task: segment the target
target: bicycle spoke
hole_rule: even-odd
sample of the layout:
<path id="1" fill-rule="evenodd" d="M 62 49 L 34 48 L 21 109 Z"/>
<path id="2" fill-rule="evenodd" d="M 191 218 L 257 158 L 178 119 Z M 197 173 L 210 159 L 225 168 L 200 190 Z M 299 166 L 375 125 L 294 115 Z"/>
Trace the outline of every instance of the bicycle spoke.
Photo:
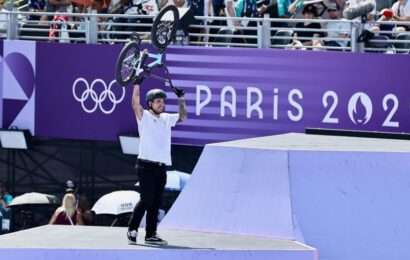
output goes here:
<path id="1" fill-rule="evenodd" d="M 132 72 L 132 68 L 126 67 L 126 68 L 124 67 L 122 68 L 121 69 L 121 74 L 123 77 L 124 78 L 129 78 Z"/>
<path id="2" fill-rule="evenodd" d="M 135 58 L 134 54 L 130 54 L 132 55 L 125 57 L 127 58 L 124 58 L 123 62 L 129 62 L 131 59 L 131 61 Z"/>

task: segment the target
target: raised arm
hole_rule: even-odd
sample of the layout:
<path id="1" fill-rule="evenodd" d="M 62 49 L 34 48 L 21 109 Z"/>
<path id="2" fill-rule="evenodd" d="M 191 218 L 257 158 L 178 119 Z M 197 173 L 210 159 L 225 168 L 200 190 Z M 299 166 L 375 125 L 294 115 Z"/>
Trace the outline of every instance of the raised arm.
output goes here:
<path id="1" fill-rule="evenodd" d="M 135 84 L 134 86 L 132 98 L 132 107 L 136 116 L 137 120 L 142 120 L 143 113 L 143 109 L 140 103 L 140 86 L 139 84 Z"/>
<path id="2" fill-rule="evenodd" d="M 180 122 L 184 121 L 187 117 L 186 103 L 185 100 L 184 96 L 182 96 L 178 98 L 179 110 L 179 122 Z"/>

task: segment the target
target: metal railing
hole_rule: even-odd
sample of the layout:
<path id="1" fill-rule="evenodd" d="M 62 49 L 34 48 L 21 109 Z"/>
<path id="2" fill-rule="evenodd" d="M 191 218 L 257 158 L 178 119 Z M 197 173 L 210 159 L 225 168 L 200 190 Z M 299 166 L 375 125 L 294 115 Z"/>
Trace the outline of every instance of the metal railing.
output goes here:
<path id="1" fill-rule="evenodd" d="M 312 50 L 324 50 L 362 52 L 405 53 L 410 53 L 410 33 L 404 30 L 410 27 L 410 22 L 375 22 L 363 24 L 358 20 L 332 20 L 318 19 L 314 20 L 298 19 L 271 19 L 266 16 L 262 18 L 197 16 L 195 23 L 191 25 L 189 35 L 178 34 L 176 42 L 182 44 L 205 46 L 247 47 L 256 48 L 278 48 Z M 0 12 L 0 38 L 68 42 L 103 43 L 111 43 L 126 42 L 132 33 L 138 32 L 145 42 L 149 42 L 153 16 L 142 15 L 80 13 L 56 13 L 17 11 Z M 313 30 L 296 24 L 317 23 L 322 27 Z M 362 34 L 366 29 L 370 29 L 372 33 Z M 372 36 L 365 39 L 364 35 Z"/>

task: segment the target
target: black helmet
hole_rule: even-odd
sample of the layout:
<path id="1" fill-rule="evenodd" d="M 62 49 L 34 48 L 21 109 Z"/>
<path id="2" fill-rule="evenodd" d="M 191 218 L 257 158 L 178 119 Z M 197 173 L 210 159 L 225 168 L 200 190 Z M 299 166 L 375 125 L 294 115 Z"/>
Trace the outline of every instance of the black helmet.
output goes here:
<path id="1" fill-rule="evenodd" d="M 146 101 L 148 104 L 151 100 L 151 103 L 153 100 L 157 98 L 161 98 L 166 99 L 166 94 L 163 90 L 159 89 L 150 89 L 146 94 Z"/>

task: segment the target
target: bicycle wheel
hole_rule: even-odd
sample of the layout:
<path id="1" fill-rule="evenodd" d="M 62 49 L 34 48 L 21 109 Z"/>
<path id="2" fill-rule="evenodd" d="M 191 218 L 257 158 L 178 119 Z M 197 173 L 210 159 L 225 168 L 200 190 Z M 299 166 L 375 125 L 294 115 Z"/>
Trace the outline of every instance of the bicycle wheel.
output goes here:
<path id="1" fill-rule="evenodd" d="M 136 69 L 140 61 L 140 49 L 138 43 L 134 41 L 131 41 L 124 46 L 119 55 L 116 64 L 116 82 L 122 86 L 125 86 L 131 82 L 136 73 Z"/>
<path id="2" fill-rule="evenodd" d="M 152 44 L 162 51 L 169 45 L 174 38 L 176 33 L 177 25 L 179 19 L 179 15 L 178 10 L 174 5 L 169 5 L 164 7 L 156 17 L 153 24 L 151 32 L 151 38 Z"/>

